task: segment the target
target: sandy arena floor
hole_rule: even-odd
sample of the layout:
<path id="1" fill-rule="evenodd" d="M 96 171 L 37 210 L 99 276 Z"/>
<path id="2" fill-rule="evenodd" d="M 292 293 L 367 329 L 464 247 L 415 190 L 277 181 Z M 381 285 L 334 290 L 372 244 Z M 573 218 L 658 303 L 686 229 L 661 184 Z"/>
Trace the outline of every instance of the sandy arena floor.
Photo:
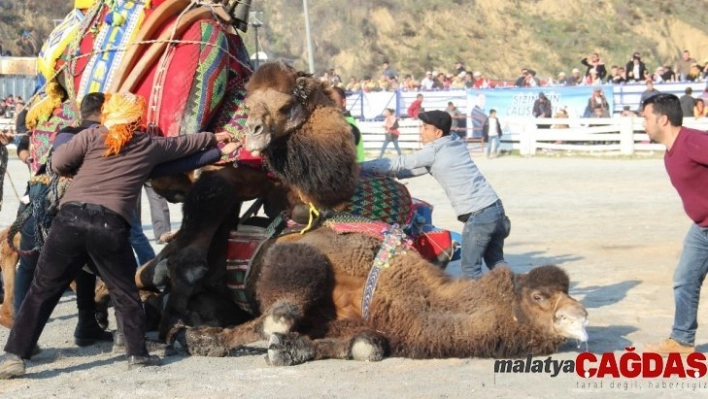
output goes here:
<path id="1" fill-rule="evenodd" d="M 642 347 L 644 343 L 665 338 L 669 332 L 673 316 L 672 274 L 680 253 L 682 241 L 690 223 L 659 159 L 532 158 L 506 157 L 490 160 L 475 154 L 478 165 L 500 195 L 513 225 L 506 246 L 507 260 L 518 273 L 543 264 L 559 264 L 572 276 L 571 294 L 582 302 L 590 314 L 589 350 L 595 353 L 612 352 L 623 353 L 626 346 Z M 269 368 L 261 355 L 229 358 L 165 357 L 162 367 L 128 371 L 122 353 L 112 353 L 110 345 L 80 349 L 74 346 L 72 332 L 76 322 L 74 297 L 67 293 L 55 311 L 39 342 L 45 350 L 30 362 L 26 378 L 0 382 L 0 397 L 23 398 L 54 397 L 70 398 L 135 397 L 155 398 L 170 397 L 190 398 L 253 397 L 324 398 L 340 397 L 375 398 L 539 397 L 604 397 L 641 393 L 650 397 L 677 397 L 708 394 L 707 386 L 675 388 L 654 387 L 662 380 L 603 380 L 601 386 L 587 386 L 587 381 L 571 373 L 552 377 L 546 374 L 494 374 L 493 360 L 453 359 L 419 361 L 393 358 L 377 363 L 332 360 L 315 362 L 289 368 Z M 430 176 L 407 181 L 411 193 L 435 205 L 434 223 L 460 232 L 462 225 L 457 221 L 443 192 Z M 13 219 L 17 201 L 7 177 L 0 226 L 7 226 Z M 9 170 L 16 187 L 22 192 L 27 174 L 20 163 L 12 159 Z M 553 360 L 573 360 L 581 349 L 570 341 Z M 708 350 L 708 329 L 699 329 L 697 340 L 700 351 Z M 174 229 L 179 227 L 180 207 L 172 206 Z M 150 238 L 148 206 L 144 204 L 143 220 Z M 708 320 L 708 312 L 704 305 L 699 311 L 699 324 Z M 6 342 L 8 331 L 0 326 L 0 344 Z M 459 265 L 450 265 L 450 273 L 459 274 Z"/>

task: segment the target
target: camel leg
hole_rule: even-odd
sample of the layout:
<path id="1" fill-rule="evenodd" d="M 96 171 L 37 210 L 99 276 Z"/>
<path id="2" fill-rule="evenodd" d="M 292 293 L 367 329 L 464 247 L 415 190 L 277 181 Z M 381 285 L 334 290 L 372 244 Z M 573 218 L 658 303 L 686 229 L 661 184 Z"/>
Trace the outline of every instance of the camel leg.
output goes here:
<path id="1" fill-rule="evenodd" d="M 0 267 L 2 270 L 4 289 L 3 303 L 0 307 L 0 324 L 8 328 L 12 327 L 14 319 L 14 283 L 17 264 L 19 260 L 19 254 L 11 249 L 7 241 L 7 237 L 9 233 L 9 227 L 0 232 Z M 16 234 L 13 238 L 15 247 L 19 248 L 20 235 Z"/>
<path id="2" fill-rule="evenodd" d="M 278 333 L 271 335 L 268 346 L 268 353 L 266 359 L 269 365 L 282 366 L 297 365 L 311 360 L 334 359 L 346 359 L 364 361 L 381 361 L 389 351 L 387 338 L 382 334 L 367 326 L 362 321 L 348 320 L 338 320 L 328 323 L 328 332 L 326 338 L 312 340 L 306 336 L 295 333 L 282 334 Z"/>
<path id="3" fill-rule="evenodd" d="M 169 278 L 169 291 L 159 330 L 160 339 L 165 339 L 171 325 L 185 318 L 189 301 L 212 266 L 208 261 L 209 251 L 213 240 L 228 240 L 228 232 L 237 222 L 241 201 L 235 200 L 237 188 L 226 178 L 217 172 L 204 173 L 197 182 L 184 203 L 182 226 L 178 235 L 170 244 L 180 249 L 166 259 Z M 155 274 L 150 275 L 150 268 L 140 271 L 138 279 L 145 283 L 147 279 L 155 282 Z M 227 232 L 216 237 L 217 233 Z M 152 270 L 159 271 L 157 266 Z"/>
<path id="4" fill-rule="evenodd" d="M 302 325 L 305 318 L 309 318 L 306 324 L 315 320 L 325 322 L 329 319 L 335 319 L 334 310 L 330 303 L 333 281 L 329 260 L 316 248 L 307 244 L 295 242 L 276 244 L 268 250 L 262 261 L 262 266 L 255 290 L 264 317 L 262 329 L 266 337 L 274 333 L 286 333 L 308 326 Z M 312 312 L 313 308 L 317 308 L 317 312 Z"/>
<path id="5" fill-rule="evenodd" d="M 212 356 L 223 356 L 240 347 L 267 338 L 276 333 L 286 334 L 323 317 L 331 319 L 335 317 L 333 311 L 328 312 L 326 300 L 331 300 L 332 284 L 329 261 L 322 253 L 312 246 L 301 243 L 279 243 L 270 248 L 263 259 L 259 279 L 256 284 L 256 291 L 261 308 L 262 315 L 254 320 L 230 329 L 207 327 L 179 327 L 172 329 L 168 343 L 174 343 L 178 347 L 193 355 Z"/>

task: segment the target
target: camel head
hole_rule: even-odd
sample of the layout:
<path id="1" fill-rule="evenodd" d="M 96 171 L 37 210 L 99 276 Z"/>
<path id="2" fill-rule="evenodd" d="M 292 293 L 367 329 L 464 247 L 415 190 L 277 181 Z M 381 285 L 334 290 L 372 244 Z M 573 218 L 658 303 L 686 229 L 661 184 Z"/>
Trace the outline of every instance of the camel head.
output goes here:
<path id="1" fill-rule="evenodd" d="M 559 266 L 547 265 L 536 268 L 525 274 L 515 276 L 515 292 L 514 317 L 518 322 L 535 324 L 552 336 L 575 339 L 585 342 L 589 338 L 586 331 L 587 319 L 587 311 L 579 302 L 568 295 L 569 283 L 568 275 Z"/>
<path id="2" fill-rule="evenodd" d="M 245 140 L 245 148 L 256 155 L 268 147 L 271 142 L 288 135 L 304 123 L 315 108 L 322 105 L 335 106 L 327 85 L 307 73 L 298 71 L 282 62 L 271 62 L 263 65 L 252 75 L 247 86 L 247 96 L 245 102 L 248 112 L 248 116 L 245 126 L 246 135 Z"/>

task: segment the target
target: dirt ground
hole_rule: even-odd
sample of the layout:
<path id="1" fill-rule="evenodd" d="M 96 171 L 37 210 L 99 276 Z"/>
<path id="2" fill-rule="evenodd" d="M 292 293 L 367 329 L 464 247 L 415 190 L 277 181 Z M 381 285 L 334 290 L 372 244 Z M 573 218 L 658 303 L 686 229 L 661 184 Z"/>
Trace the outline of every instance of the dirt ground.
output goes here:
<path id="1" fill-rule="evenodd" d="M 613 352 L 621 354 L 628 345 L 640 348 L 647 342 L 663 339 L 669 333 L 673 318 L 672 275 L 680 253 L 682 241 L 690 223 L 659 159 L 612 159 L 552 157 L 523 158 L 510 156 L 490 160 L 475 154 L 475 160 L 501 197 L 512 223 L 512 231 L 505 248 L 506 259 L 518 273 L 543 264 L 558 264 L 572 276 L 571 294 L 589 310 L 589 350 L 594 353 Z M 25 378 L 0 382 L 0 397 L 24 398 L 51 397 L 91 398 L 114 397 L 178 398 L 263 397 L 314 398 L 349 397 L 385 398 L 530 397 L 603 397 L 640 393 L 652 397 L 677 397 L 708 394 L 708 386 L 656 387 L 663 380 L 584 380 L 573 374 L 495 374 L 493 360 L 468 359 L 414 360 L 392 358 L 376 363 L 334 360 L 314 362 L 290 368 L 267 367 L 262 355 L 222 358 L 166 357 L 161 367 L 128 371 L 122 353 L 113 352 L 110 344 L 81 349 L 74 346 L 72 334 L 76 321 L 74 296 L 66 293 L 40 339 L 43 351 L 31 361 Z M 411 194 L 436 205 L 433 217 L 436 225 L 459 231 L 462 226 L 456 219 L 443 192 L 433 179 L 427 176 L 407 181 Z M 1 226 L 10 224 L 18 203 L 6 178 L 3 209 L 0 215 Z M 569 342 L 553 360 L 572 360 L 585 348 Z M 14 159 L 9 171 L 20 192 L 27 174 Z M 708 350 L 708 328 L 698 331 L 699 350 Z M 148 206 L 144 204 L 143 222 L 150 238 Z M 172 206 L 174 227 L 179 225 L 179 206 Z M 708 321 L 708 312 L 704 305 L 699 311 L 699 322 Z M 6 342 L 8 331 L 0 326 L 0 344 Z M 459 275 L 459 264 L 448 267 L 449 273 Z"/>

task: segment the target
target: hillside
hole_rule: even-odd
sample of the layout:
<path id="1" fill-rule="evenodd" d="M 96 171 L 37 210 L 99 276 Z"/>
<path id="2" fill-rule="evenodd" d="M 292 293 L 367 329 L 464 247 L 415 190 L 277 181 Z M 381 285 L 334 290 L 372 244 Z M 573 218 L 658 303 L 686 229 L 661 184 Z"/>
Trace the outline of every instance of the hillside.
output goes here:
<path id="1" fill-rule="evenodd" d="M 633 51 L 640 51 L 649 67 L 673 62 L 686 47 L 700 63 L 708 59 L 708 1 L 679 2 L 668 0 L 577 0 L 570 2 L 550 0 L 310 0 L 309 5 L 317 73 L 334 66 L 344 79 L 350 76 L 376 75 L 383 60 L 388 59 L 400 73 L 411 73 L 420 78 L 424 70 L 450 71 L 458 58 L 470 69 L 483 71 L 487 77 L 513 79 L 522 67 L 534 68 L 542 76 L 554 76 L 561 70 L 568 72 L 574 67 L 580 67 L 579 60 L 592 52 L 598 52 L 608 65 L 626 63 Z M 307 69 L 307 50 L 302 2 L 294 0 L 253 0 L 252 10 L 262 12 L 263 26 L 258 30 L 259 48 L 271 57 L 294 59 L 298 68 Z M 32 27 L 36 28 L 39 38 L 44 38 L 53 26 L 52 20 L 61 19 L 72 5 L 73 1 L 0 0 L 0 34 L 4 47 L 15 53 L 14 42 L 22 31 Z M 254 50 L 254 33 L 252 28 L 243 36 L 250 51 Z"/>
<path id="2" fill-rule="evenodd" d="M 50 33 L 54 26 L 54 20 L 61 20 L 71 9 L 73 5 L 74 1 L 58 0 L 43 1 L 39 0 L 0 0 L 0 39 L 2 43 L 3 50 L 10 50 L 13 55 L 19 54 L 18 48 L 15 43 L 20 37 L 23 31 L 36 30 L 36 36 L 40 49 L 43 40 Z"/>
<path id="3" fill-rule="evenodd" d="M 533 68 L 543 76 L 556 75 L 561 69 L 569 73 L 573 67 L 581 67 L 578 61 L 596 50 L 608 65 L 626 63 L 634 51 L 640 51 L 648 65 L 654 67 L 675 60 L 683 49 L 689 49 L 700 63 L 708 59 L 708 1 L 680 2 L 665 0 L 577 0 L 570 2 L 551 0 L 325 0 L 309 1 L 312 36 L 316 51 L 315 62 L 318 73 L 329 67 L 335 67 L 345 80 L 349 75 L 377 74 L 383 60 L 388 59 L 400 73 L 411 73 L 420 78 L 425 70 L 451 70 L 456 60 L 461 59 L 468 68 L 483 71 L 488 77 L 509 79 L 517 76 L 521 67 Z M 261 2 L 254 1 L 253 10 L 263 11 L 264 26 L 259 31 L 260 47 L 273 57 L 289 57 L 297 59 L 297 67 L 307 68 L 307 53 L 302 2 L 290 0 L 269 0 Z M 253 37 L 250 31 L 246 42 L 252 47 Z"/>

